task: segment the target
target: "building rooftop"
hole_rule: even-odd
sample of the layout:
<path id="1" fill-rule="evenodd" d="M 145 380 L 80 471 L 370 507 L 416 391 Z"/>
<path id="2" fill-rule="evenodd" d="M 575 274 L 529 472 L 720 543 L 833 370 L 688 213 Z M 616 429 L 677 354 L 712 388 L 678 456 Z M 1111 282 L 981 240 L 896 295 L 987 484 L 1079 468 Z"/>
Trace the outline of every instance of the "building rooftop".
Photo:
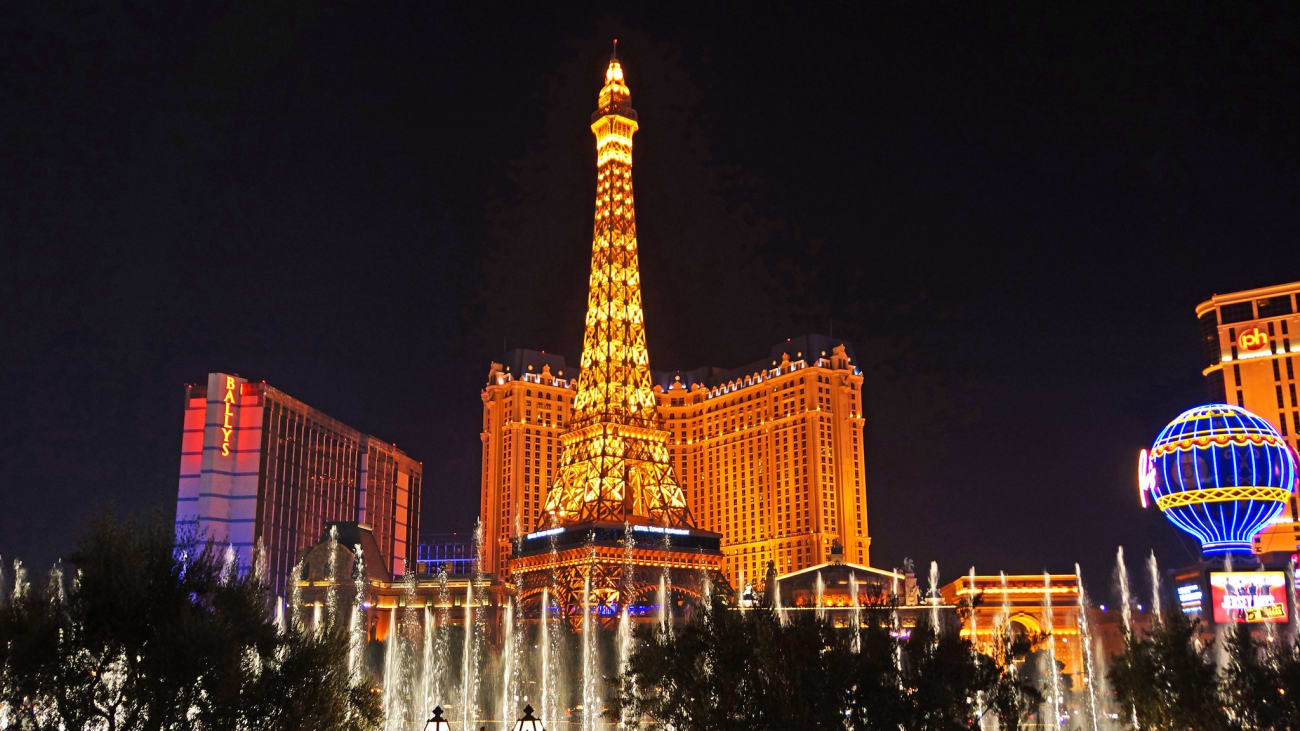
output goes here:
<path id="1" fill-rule="evenodd" d="M 709 388 L 766 370 L 780 363 L 784 354 L 792 361 L 829 357 L 837 346 L 843 345 L 852 362 L 857 362 L 853 345 L 845 340 L 819 334 L 805 334 L 771 345 L 768 356 L 737 367 L 729 368 L 706 366 L 683 370 L 651 370 L 652 382 L 666 390 L 677 380 L 688 390 L 694 385 Z M 499 362 L 500 370 L 516 380 L 528 374 L 541 374 L 545 367 L 552 376 L 575 384 L 579 370 L 575 365 L 571 370 L 564 356 L 543 350 L 516 348 L 506 352 Z M 494 366 L 493 373 L 499 372 Z"/>
<path id="2" fill-rule="evenodd" d="M 1217 293 L 1210 298 L 1197 305 L 1195 312 L 1198 317 L 1213 307 L 1289 294 L 1300 292 L 1300 281 L 1279 284 L 1221 294 Z"/>
<path id="3" fill-rule="evenodd" d="M 843 345 L 851 361 L 857 362 L 853 347 L 848 341 L 819 334 L 805 334 L 796 337 L 788 338 L 771 346 L 767 358 L 759 359 L 738 367 L 726 368 L 707 366 L 686 370 L 652 371 L 652 381 L 666 390 L 677 380 L 688 389 L 697 384 L 703 387 L 711 387 L 727 383 L 771 368 L 780 363 L 783 355 L 788 355 L 791 362 L 807 358 L 829 357 L 836 346 Z"/>

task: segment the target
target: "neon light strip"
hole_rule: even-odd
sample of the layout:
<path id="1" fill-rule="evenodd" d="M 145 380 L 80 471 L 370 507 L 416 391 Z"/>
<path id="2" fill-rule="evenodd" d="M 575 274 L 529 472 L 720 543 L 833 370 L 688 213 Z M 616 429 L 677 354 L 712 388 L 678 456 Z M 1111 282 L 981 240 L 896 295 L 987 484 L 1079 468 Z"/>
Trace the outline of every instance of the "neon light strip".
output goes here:
<path id="1" fill-rule="evenodd" d="M 636 532 L 648 532 L 673 535 L 690 535 L 690 531 L 685 529 L 669 528 L 654 526 L 634 525 L 632 529 Z"/>

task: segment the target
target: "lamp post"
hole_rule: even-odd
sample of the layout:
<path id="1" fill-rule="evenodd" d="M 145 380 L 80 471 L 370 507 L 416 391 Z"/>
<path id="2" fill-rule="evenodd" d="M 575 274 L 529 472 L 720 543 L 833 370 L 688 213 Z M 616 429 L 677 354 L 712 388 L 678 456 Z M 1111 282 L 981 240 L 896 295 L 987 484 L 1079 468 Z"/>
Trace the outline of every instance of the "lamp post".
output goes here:
<path id="1" fill-rule="evenodd" d="M 531 705 L 526 705 L 524 709 L 524 716 L 519 719 L 514 727 L 514 731 L 545 731 L 541 721 L 532 716 L 534 710 Z"/>
<path id="2" fill-rule="evenodd" d="M 450 731 L 450 723 L 442 717 L 443 711 L 439 705 L 433 709 L 433 716 L 426 722 L 425 731 Z"/>

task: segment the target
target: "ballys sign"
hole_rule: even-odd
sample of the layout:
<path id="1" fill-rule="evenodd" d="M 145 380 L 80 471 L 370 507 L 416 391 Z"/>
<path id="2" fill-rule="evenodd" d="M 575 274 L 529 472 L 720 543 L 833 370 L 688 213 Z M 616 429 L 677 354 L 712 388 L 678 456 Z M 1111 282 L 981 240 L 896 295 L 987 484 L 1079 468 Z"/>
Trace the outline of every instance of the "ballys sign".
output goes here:
<path id="1" fill-rule="evenodd" d="M 236 383 L 234 378 L 226 375 L 224 384 L 223 411 L 223 420 L 221 430 L 222 435 L 221 456 L 226 457 L 230 456 L 233 427 L 231 421 L 234 416 L 233 408 L 236 402 L 235 395 Z"/>

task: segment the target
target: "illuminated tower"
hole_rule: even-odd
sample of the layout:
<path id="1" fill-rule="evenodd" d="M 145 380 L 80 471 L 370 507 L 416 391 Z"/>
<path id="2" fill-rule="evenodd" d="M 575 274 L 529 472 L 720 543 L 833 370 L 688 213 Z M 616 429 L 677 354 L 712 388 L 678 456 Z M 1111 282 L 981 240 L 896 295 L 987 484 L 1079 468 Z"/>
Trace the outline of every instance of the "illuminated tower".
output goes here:
<path id="1" fill-rule="evenodd" d="M 670 434 L 659 421 L 649 368 L 640 285 L 632 185 L 632 137 L 639 127 L 617 53 L 611 56 L 590 126 L 596 138 L 597 184 L 589 290 L 581 368 L 570 421 L 561 437 L 562 451 L 556 479 L 551 486 L 537 531 L 523 538 L 511 570 L 522 575 L 523 588 L 540 591 L 539 576 L 559 570 L 562 575 L 557 593 L 563 609 L 572 610 L 587 577 L 591 577 L 596 604 L 607 607 L 633 600 L 620 592 L 650 580 L 649 573 L 629 578 L 629 564 L 657 567 L 653 580 L 657 586 L 660 569 L 713 570 L 720 565 L 717 534 L 696 530 L 667 451 Z M 631 559 L 620 544 L 626 534 L 637 539 Z M 550 554 L 550 542 L 566 555 Z"/>
<path id="2" fill-rule="evenodd" d="M 596 138 L 598 175 L 588 302 L 580 373 L 572 418 L 562 439 L 563 448 L 558 477 L 547 498 L 543 522 L 571 523 L 596 520 L 690 527 L 693 523 L 668 456 L 669 433 L 658 424 L 650 374 L 640 286 L 632 179 L 632 137 L 638 126 L 621 65 L 615 56 L 610 60 L 591 126 Z"/>

